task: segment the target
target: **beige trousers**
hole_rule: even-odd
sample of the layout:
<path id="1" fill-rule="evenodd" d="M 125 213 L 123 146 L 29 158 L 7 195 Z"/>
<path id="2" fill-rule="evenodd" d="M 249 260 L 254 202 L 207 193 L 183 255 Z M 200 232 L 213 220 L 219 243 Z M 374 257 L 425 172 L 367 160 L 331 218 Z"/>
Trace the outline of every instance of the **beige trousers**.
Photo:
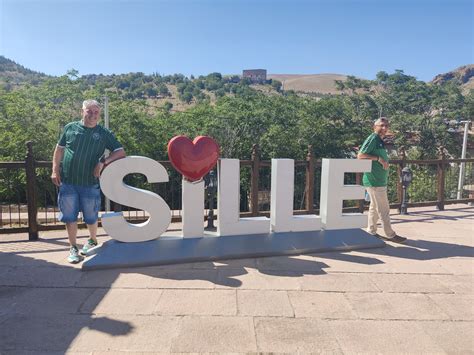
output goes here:
<path id="1" fill-rule="evenodd" d="M 377 224 L 380 217 L 383 227 L 386 237 L 391 238 L 396 235 L 391 226 L 390 219 L 390 210 L 388 198 L 387 193 L 387 187 L 365 187 L 370 197 L 370 204 L 368 216 L 368 227 L 367 231 L 372 234 L 377 234 Z"/>

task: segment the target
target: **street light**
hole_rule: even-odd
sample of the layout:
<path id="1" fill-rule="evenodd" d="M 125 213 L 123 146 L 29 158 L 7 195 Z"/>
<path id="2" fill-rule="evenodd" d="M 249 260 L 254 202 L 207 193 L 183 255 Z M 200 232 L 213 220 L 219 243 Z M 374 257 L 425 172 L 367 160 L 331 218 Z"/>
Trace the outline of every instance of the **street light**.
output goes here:
<path id="1" fill-rule="evenodd" d="M 207 194 L 209 206 L 209 212 L 207 218 L 207 225 L 204 230 L 215 230 L 216 228 L 214 225 L 214 201 L 217 188 L 217 180 L 213 169 L 205 178 L 205 187 L 207 191 Z"/>
<path id="2" fill-rule="evenodd" d="M 104 124 L 105 128 L 109 129 L 109 114 L 108 105 L 109 103 L 108 96 L 104 96 L 103 98 L 104 102 L 103 107 L 104 105 Z M 104 201 L 105 207 L 105 211 L 110 211 L 110 201 L 106 196 Z M 105 155 L 105 157 L 108 157 L 110 153 L 108 150 L 106 150 Z"/>
<path id="3" fill-rule="evenodd" d="M 461 159 L 466 159 L 467 143 L 468 133 L 469 129 L 469 125 L 471 122 L 470 120 L 466 120 L 464 121 L 460 121 L 459 124 L 460 124 L 464 123 L 464 128 L 463 143 L 462 150 Z M 460 167 L 460 173 L 458 182 L 457 199 L 462 199 L 462 195 L 464 182 L 465 166 L 465 162 L 461 162 Z"/>
<path id="4" fill-rule="evenodd" d="M 400 214 L 404 215 L 408 215 L 407 208 L 407 189 L 410 184 L 412 180 L 412 174 L 411 170 L 407 167 L 404 167 L 402 170 L 400 180 L 402 184 L 403 193 L 401 206 L 400 209 Z"/>

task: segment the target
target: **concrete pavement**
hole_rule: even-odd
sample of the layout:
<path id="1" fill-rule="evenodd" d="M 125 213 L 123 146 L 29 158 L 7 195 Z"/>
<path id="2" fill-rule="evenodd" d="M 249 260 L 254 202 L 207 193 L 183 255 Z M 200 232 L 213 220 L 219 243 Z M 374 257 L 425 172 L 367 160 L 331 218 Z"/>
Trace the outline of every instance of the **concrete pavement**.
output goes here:
<path id="1" fill-rule="evenodd" d="M 26 235 L 0 235 L 0 354 L 44 354 L 167 353 L 235 353 L 264 352 L 287 353 L 474 353 L 474 208 L 463 205 L 454 205 L 441 212 L 431 207 L 412 209 L 409 216 L 392 215 L 394 230 L 410 239 L 406 245 L 387 244 L 385 248 L 343 253 L 328 253 L 290 257 L 276 257 L 208 262 L 144 268 L 82 272 L 79 265 L 71 266 L 66 261 L 68 248 L 64 231 L 42 233 L 39 241 L 29 242 Z M 80 244 L 86 242 L 86 230 L 81 230 Z M 109 238 L 102 234 L 99 239 L 103 241 Z"/>

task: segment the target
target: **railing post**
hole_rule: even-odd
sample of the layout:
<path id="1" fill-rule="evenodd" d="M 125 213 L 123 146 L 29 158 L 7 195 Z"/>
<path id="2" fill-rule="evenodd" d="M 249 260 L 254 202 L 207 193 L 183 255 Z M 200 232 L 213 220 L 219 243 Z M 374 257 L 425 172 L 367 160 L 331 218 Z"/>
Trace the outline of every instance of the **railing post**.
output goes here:
<path id="1" fill-rule="evenodd" d="M 33 153 L 32 145 L 33 141 L 29 141 L 26 143 L 27 149 L 27 153 L 25 159 L 26 181 L 27 204 L 28 210 L 28 228 L 29 240 L 37 240 L 38 238 L 37 206 L 36 183 L 36 178 L 35 161 Z"/>
<path id="2" fill-rule="evenodd" d="M 260 158 L 258 146 L 259 145 L 255 144 L 252 147 L 251 160 L 252 164 L 251 169 L 251 174 L 250 197 L 250 208 L 251 216 L 258 216 L 258 197 L 259 185 L 258 187 L 259 177 Z"/>
<path id="3" fill-rule="evenodd" d="M 445 210 L 444 209 L 445 193 L 445 152 L 444 147 L 440 147 L 440 151 L 439 158 L 440 162 L 438 163 L 437 176 L 437 209 L 441 211 Z"/>
<path id="4" fill-rule="evenodd" d="M 313 145 L 308 145 L 308 150 L 306 158 L 307 163 L 306 166 L 306 172 L 305 176 L 306 180 L 305 185 L 305 208 L 309 214 L 314 214 L 314 189 L 315 167 L 315 158 L 313 152 Z"/>
<path id="5" fill-rule="evenodd" d="M 397 199 L 399 204 L 398 209 L 400 214 L 401 210 L 401 206 L 403 198 L 403 187 L 401 182 L 402 170 L 405 166 L 406 154 L 404 147 L 400 147 L 400 157 L 402 161 L 398 164 L 397 169 L 397 177 L 398 175 L 397 184 Z"/>

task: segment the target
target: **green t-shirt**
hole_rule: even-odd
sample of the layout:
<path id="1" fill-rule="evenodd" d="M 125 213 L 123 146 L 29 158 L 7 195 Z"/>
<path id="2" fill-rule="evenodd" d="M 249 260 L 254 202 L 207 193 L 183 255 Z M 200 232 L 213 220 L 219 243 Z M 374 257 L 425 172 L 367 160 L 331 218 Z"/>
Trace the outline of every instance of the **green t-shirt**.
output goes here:
<path id="1" fill-rule="evenodd" d="M 367 187 L 380 187 L 387 186 L 388 178 L 388 171 L 383 168 L 382 164 L 376 161 L 372 161 L 372 167 L 371 172 L 364 173 L 363 178 L 363 185 Z M 372 133 L 364 142 L 359 152 L 371 155 L 381 157 L 383 160 L 388 161 L 388 155 L 383 141 L 376 133 Z"/>
<path id="2" fill-rule="evenodd" d="M 66 125 L 57 145 L 64 148 L 64 154 L 61 166 L 61 180 L 66 183 L 75 185 L 86 186 L 92 186 L 98 184 L 98 179 L 93 176 L 94 169 L 106 149 L 113 151 L 123 148 L 117 140 L 112 132 L 102 126 L 97 125 L 93 128 L 89 128 L 83 125 L 81 121 L 75 121 Z"/>

